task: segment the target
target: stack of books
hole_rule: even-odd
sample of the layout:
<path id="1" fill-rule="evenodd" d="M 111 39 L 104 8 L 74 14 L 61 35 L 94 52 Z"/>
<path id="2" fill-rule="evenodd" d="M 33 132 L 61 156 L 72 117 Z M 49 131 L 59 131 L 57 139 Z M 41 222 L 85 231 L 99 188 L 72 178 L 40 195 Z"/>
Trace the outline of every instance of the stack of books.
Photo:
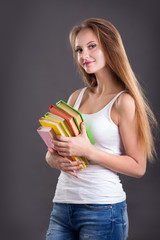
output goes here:
<path id="1" fill-rule="evenodd" d="M 51 142 L 51 138 L 56 139 L 56 135 L 66 136 L 68 137 L 72 137 L 76 136 L 80 134 L 81 130 L 80 126 L 83 121 L 83 118 L 80 112 L 76 110 L 68 104 L 62 100 L 60 100 L 60 101 L 56 103 L 56 106 L 52 105 L 49 108 L 50 112 L 48 112 L 42 117 L 39 120 L 41 127 L 38 128 L 37 131 L 47 146 L 51 148 L 54 148 L 52 143 Z M 88 164 L 88 162 L 86 158 L 82 157 L 78 157 L 72 156 L 72 160 L 77 161 L 82 161 L 83 163 L 84 168 L 86 168 L 86 164 Z"/>

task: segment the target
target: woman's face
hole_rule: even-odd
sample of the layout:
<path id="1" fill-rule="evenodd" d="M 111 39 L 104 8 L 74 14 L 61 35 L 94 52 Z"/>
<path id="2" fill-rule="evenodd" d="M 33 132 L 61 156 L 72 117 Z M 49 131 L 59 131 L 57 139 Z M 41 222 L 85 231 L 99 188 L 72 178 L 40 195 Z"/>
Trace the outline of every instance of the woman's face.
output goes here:
<path id="1" fill-rule="evenodd" d="M 76 38 L 75 45 L 75 49 L 77 56 L 77 58 L 78 62 L 81 66 L 88 74 L 95 73 L 95 74 L 99 71 L 106 67 L 106 61 L 102 48 L 101 48 L 97 38 L 93 31 L 90 29 L 82 29 L 78 34 Z"/>

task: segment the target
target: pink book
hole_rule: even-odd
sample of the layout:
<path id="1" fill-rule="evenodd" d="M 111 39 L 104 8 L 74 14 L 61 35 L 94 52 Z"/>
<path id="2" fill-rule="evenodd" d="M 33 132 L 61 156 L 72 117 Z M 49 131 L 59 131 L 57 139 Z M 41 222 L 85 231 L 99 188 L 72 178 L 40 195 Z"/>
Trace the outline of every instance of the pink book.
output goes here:
<path id="1" fill-rule="evenodd" d="M 46 127 L 39 127 L 37 130 L 37 131 L 45 143 L 49 148 L 54 148 L 52 143 L 51 140 L 53 138 L 55 138 L 55 134 L 52 128 Z"/>

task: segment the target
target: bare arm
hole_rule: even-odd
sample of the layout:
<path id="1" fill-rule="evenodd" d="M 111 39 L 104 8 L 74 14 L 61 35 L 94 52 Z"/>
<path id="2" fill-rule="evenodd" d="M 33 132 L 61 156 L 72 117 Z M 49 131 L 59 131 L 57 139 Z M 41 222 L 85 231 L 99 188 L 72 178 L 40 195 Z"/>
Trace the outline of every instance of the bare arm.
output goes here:
<path id="1" fill-rule="evenodd" d="M 138 138 L 136 119 L 135 112 L 135 104 L 133 98 L 128 94 L 123 94 L 119 99 L 119 100 L 116 107 L 118 112 L 119 120 L 119 129 L 120 133 L 126 153 L 126 155 L 120 156 L 107 153 L 93 147 L 90 150 L 87 154 L 87 158 L 88 157 L 93 160 L 92 161 L 105 167 L 107 167 L 112 170 L 123 174 L 135 177 L 140 177 L 144 175 L 146 167 L 146 156 L 144 151 L 140 145 Z"/>
<path id="2" fill-rule="evenodd" d="M 108 153 L 98 149 L 92 145 L 90 143 L 87 137 L 84 126 L 82 126 L 82 133 L 75 138 L 69 138 L 58 136 L 58 141 L 54 142 L 56 149 L 60 154 L 64 156 L 68 155 L 69 156 L 73 155 L 80 156 L 80 155 L 85 157 L 92 162 L 100 165 L 110 169 L 113 171 L 127 175 L 135 177 L 140 177 L 144 175 L 146 167 L 146 155 L 143 149 L 140 144 L 138 137 L 136 118 L 135 111 L 135 104 L 133 98 L 128 94 L 126 93 L 121 95 L 115 105 L 116 110 L 118 115 L 118 122 L 120 134 L 123 142 L 126 154 L 121 156 Z"/>

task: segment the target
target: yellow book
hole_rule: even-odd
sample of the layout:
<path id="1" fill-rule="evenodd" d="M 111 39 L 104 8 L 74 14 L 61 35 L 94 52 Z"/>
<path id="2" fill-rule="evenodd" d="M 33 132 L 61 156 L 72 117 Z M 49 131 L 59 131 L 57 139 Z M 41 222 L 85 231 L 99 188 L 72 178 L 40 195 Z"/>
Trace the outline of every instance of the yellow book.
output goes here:
<path id="1" fill-rule="evenodd" d="M 70 136 L 74 136 L 74 135 L 71 130 L 69 126 L 68 125 L 67 121 L 63 118 L 57 115 L 53 114 L 49 112 L 48 111 L 45 115 L 45 118 L 49 119 L 51 121 L 59 123 L 62 127 L 66 133 L 68 137 L 69 136 L 70 138 Z"/>
<path id="2" fill-rule="evenodd" d="M 56 135 L 66 136 L 66 133 L 63 128 L 58 122 L 50 121 L 51 120 L 44 117 L 41 117 L 39 120 L 39 121 L 43 128 L 44 127 L 48 127 L 52 128 Z M 81 157 L 79 157 L 71 156 L 72 160 L 77 161 L 82 161 L 83 163 L 84 168 L 86 168 L 86 166 Z M 81 170 L 83 170 L 82 168 Z"/>
<path id="3" fill-rule="evenodd" d="M 60 124 L 49 120 L 49 119 L 42 117 L 39 119 L 40 124 L 44 127 L 49 127 L 53 129 L 56 135 L 59 135 L 66 136 L 65 133 L 65 132 L 61 125 Z"/>

